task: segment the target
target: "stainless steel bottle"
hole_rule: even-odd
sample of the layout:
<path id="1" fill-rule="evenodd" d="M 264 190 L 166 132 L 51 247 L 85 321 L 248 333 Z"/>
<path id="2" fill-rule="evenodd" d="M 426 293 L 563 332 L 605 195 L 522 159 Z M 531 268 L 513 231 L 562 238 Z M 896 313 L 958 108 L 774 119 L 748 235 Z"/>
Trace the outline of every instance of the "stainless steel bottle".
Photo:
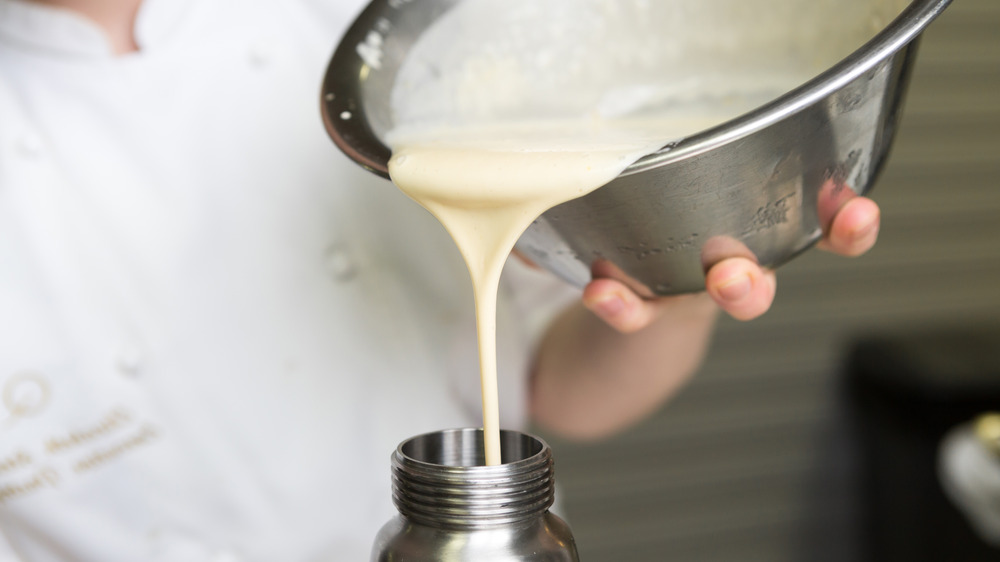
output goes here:
<path id="1" fill-rule="evenodd" d="M 506 430 L 501 435 L 503 465 L 485 466 L 482 430 L 458 429 L 421 435 L 401 443 L 392 456 L 392 495 L 399 514 L 385 525 L 377 535 L 372 553 L 372 562 L 406 561 L 411 562 L 489 562 L 512 561 L 579 562 L 575 542 L 567 523 L 548 511 L 554 499 L 553 462 L 550 447 L 539 438 Z"/>

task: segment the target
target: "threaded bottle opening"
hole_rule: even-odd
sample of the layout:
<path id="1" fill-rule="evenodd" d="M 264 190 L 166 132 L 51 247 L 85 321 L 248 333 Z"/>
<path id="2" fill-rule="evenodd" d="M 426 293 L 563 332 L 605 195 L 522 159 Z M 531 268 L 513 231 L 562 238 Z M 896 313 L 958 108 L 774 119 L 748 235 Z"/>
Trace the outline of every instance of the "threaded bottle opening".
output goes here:
<path id="1" fill-rule="evenodd" d="M 549 446 L 537 437 L 511 431 L 501 431 L 502 465 L 486 466 L 482 429 L 459 429 L 431 433 L 412 438 L 402 443 L 392 456 L 392 486 L 394 503 L 401 514 L 417 523 L 441 528 L 468 529 L 504 526 L 536 518 L 552 506 L 554 495 L 553 462 Z"/>

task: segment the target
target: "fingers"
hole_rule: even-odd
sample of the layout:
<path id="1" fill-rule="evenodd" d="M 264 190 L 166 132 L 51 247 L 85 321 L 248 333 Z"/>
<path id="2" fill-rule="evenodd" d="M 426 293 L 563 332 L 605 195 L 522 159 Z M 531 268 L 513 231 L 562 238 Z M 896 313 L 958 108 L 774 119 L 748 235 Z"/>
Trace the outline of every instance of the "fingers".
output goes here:
<path id="1" fill-rule="evenodd" d="M 872 248 L 876 242 L 880 226 L 880 209 L 876 203 L 865 197 L 855 197 L 843 204 L 832 220 L 819 246 L 824 249 L 844 256 L 855 257 L 863 254 Z"/>
<path id="2" fill-rule="evenodd" d="M 737 257 L 725 259 L 711 268 L 706 275 L 706 290 L 720 308 L 737 320 L 751 320 L 764 314 L 772 305 L 776 292 L 776 278 L 773 272 L 762 268 L 750 259 Z M 604 278 L 594 280 L 583 290 L 583 304 L 612 328 L 626 334 L 637 332 L 652 323 L 673 299 L 683 297 L 663 297 L 655 299 L 643 299 L 622 283 L 616 280 Z"/>
<path id="3" fill-rule="evenodd" d="M 753 320 L 768 311 L 774 300 L 776 292 L 776 277 L 774 272 L 761 268 L 754 261 L 744 258 L 730 258 L 720 262 L 710 269 L 706 276 L 706 288 L 709 295 L 721 309 L 737 320 Z M 595 279 L 584 289 L 583 302 L 585 306 L 615 330 L 627 334 L 636 332 L 651 324 L 672 301 L 680 297 L 663 297 L 655 299 L 643 299 L 621 282 L 611 279 Z"/>
<path id="4" fill-rule="evenodd" d="M 706 290 L 719 307 L 738 320 L 749 320 L 759 317 L 767 311 L 773 302 L 776 292 L 776 277 L 773 271 L 765 270 L 751 260 L 739 257 L 724 259 L 711 267 L 706 275 Z"/>
<path id="5" fill-rule="evenodd" d="M 647 301 L 642 299 L 622 283 L 612 279 L 603 278 L 594 280 L 585 287 L 582 299 L 585 306 L 606 323 L 616 330 L 623 333 L 633 333 L 649 325 L 656 316 L 657 301 Z"/>
<path id="6" fill-rule="evenodd" d="M 739 241 L 725 237 L 709 240 L 703 251 L 702 261 L 706 268 L 706 291 L 721 309 L 737 320 L 752 320 L 766 313 L 773 303 L 776 292 L 776 277 L 774 272 L 760 267 L 749 249 Z M 866 197 L 845 194 L 847 190 L 833 190 L 823 215 L 830 217 L 820 247 L 838 254 L 851 257 L 863 254 L 872 248 L 877 241 L 880 225 L 880 211 L 878 205 Z M 655 298 L 643 299 L 621 282 L 607 278 L 600 278 L 602 272 L 594 271 L 595 279 L 584 290 L 583 301 L 585 306 L 612 327 L 622 333 L 632 333 L 645 327 L 658 317 L 658 312 L 670 298 Z"/>

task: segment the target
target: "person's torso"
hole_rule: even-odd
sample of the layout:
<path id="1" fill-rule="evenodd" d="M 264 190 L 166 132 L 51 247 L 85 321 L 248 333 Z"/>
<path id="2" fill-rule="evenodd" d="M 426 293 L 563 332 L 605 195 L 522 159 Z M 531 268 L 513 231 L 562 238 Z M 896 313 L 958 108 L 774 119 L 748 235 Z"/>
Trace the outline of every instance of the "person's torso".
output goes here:
<path id="1" fill-rule="evenodd" d="M 266 560 L 363 559 L 376 527 L 390 516 L 388 454 L 403 437 L 447 427 L 478 425 L 475 337 L 467 275 L 448 237 L 432 218 L 389 185 L 348 162 L 325 137 L 318 112 L 319 82 L 337 33 L 311 19 L 311 11 L 296 3 L 213 0 L 170 11 L 148 33 L 164 35 L 139 54 L 122 58 L 55 56 L 20 45 L 0 44 L 0 274 L 0 526 L 14 550 L 27 560 Z M 501 338 L 505 426 L 520 425 L 527 344 L 512 332 Z M 147 19 L 164 9 L 162 0 L 148 5 Z"/>

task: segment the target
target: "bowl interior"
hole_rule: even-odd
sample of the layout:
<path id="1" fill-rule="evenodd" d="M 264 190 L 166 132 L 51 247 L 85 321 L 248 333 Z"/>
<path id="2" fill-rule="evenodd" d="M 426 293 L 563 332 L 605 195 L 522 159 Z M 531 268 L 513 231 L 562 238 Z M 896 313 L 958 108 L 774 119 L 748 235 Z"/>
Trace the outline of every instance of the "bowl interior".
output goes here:
<path id="1" fill-rule="evenodd" d="M 910 3 L 906 0 L 767 0 L 675 0 L 667 3 L 642 0 L 463 0 L 446 11 L 399 53 L 389 97 L 366 107 L 377 137 L 390 145 L 392 129 L 437 125 L 458 125 L 544 119 L 575 119 L 597 115 L 612 118 L 655 115 L 699 116 L 690 121 L 722 123 L 760 107 L 803 84 L 838 63 L 885 28 Z M 664 135 L 664 144 L 679 136 L 675 129 Z M 679 131 L 684 136 L 698 131 Z"/>

